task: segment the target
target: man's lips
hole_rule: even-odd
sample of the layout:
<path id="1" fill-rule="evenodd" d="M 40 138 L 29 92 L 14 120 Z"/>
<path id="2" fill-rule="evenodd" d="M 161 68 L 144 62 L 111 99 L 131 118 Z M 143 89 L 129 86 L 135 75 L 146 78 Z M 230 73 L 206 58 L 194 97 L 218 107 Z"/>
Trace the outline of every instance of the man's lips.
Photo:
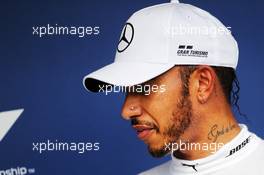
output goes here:
<path id="1" fill-rule="evenodd" d="M 154 130 L 154 128 L 150 126 L 144 125 L 133 125 L 133 127 L 137 132 L 138 138 L 140 138 L 142 140 L 146 140 L 151 134 Z"/>

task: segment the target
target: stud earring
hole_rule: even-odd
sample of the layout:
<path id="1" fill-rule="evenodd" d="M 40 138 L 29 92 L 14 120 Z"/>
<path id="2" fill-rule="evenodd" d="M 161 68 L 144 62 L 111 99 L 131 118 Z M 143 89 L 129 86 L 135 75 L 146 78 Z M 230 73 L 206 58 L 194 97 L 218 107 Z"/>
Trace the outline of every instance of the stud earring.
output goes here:
<path id="1" fill-rule="evenodd" d="M 129 109 L 133 111 L 135 108 L 134 106 L 131 106 Z"/>

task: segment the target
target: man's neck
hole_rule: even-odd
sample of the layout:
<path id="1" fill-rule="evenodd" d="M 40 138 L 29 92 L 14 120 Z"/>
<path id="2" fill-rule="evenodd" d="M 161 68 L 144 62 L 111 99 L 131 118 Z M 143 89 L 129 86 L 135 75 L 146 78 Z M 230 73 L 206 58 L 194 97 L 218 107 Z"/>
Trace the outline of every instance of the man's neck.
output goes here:
<path id="1" fill-rule="evenodd" d="M 207 145 L 207 147 L 212 149 L 192 149 L 180 150 L 173 153 L 175 157 L 187 160 L 192 160 L 204 158 L 208 156 L 213 154 L 224 145 L 230 141 L 236 136 L 237 136 L 241 129 L 240 128 L 237 122 L 234 118 L 232 114 L 227 117 L 228 116 L 219 116 L 215 118 L 206 122 L 203 124 L 199 123 L 200 127 L 196 125 L 197 126 L 192 126 L 190 127 L 191 131 L 186 133 L 190 136 L 184 137 L 190 139 L 185 139 L 189 144 L 189 146 L 192 142 L 194 144 Z M 211 148 L 213 147 L 209 146 L 213 144 L 218 146 Z M 184 142 L 186 141 L 182 140 L 180 140 Z"/>

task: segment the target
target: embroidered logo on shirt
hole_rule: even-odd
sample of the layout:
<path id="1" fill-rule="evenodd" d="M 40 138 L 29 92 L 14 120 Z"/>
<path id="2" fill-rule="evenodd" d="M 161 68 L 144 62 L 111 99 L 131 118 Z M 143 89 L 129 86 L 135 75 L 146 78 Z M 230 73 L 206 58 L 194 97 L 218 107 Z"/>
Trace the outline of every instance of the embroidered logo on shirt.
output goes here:
<path id="1" fill-rule="evenodd" d="M 250 137 L 252 136 L 250 136 L 246 139 L 240 144 L 234 148 L 230 150 L 230 151 L 228 156 L 225 157 L 228 157 L 232 155 L 238 151 L 240 150 L 246 145 L 250 142 Z"/>
<path id="2" fill-rule="evenodd" d="M 191 165 L 183 163 L 182 162 L 182 166 L 186 166 L 191 167 L 197 172 L 197 170 L 195 166 L 199 165 L 198 164 L 198 163 L 194 165 Z"/>

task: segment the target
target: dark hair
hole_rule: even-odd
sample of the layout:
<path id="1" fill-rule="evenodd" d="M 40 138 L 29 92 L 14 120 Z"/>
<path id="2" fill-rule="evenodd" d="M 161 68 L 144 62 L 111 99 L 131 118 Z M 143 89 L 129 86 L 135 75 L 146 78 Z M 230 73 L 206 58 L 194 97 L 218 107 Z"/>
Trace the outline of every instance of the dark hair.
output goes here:
<path id="1" fill-rule="evenodd" d="M 219 80 L 224 94 L 227 101 L 231 106 L 235 106 L 237 109 L 240 115 L 246 116 L 245 115 L 241 113 L 240 108 L 238 104 L 239 98 L 239 93 L 240 89 L 239 82 L 236 75 L 235 70 L 232 68 L 224 67 L 220 67 L 212 66 Z M 197 68 L 197 66 L 182 66 L 181 70 L 181 80 L 182 78 L 184 88 L 183 89 L 183 94 L 184 96 L 188 96 L 189 94 L 189 89 L 188 91 L 189 84 L 189 80 L 190 76 Z"/>

